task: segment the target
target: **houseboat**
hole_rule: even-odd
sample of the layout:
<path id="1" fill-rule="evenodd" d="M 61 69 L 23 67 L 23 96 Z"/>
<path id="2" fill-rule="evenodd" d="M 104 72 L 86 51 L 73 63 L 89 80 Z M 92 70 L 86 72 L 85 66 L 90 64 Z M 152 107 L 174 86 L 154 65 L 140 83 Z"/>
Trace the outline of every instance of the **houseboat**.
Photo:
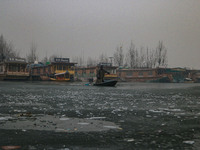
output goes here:
<path id="1" fill-rule="evenodd" d="M 122 81 L 126 81 L 143 82 L 151 82 L 170 83 L 185 83 L 183 82 L 191 83 L 195 81 L 195 78 L 194 80 L 195 77 L 197 81 L 197 73 L 193 73 L 193 79 L 192 77 L 191 74 L 192 73 L 191 71 L 184 68 L 139 68 L 137 69 L 119 69 L 118 71 L 118 75 Z"/>
<path id="2" fill-rule="evenodd" d="M 170 82 L 171 78 L 170 75 L 164 73 L 162 69 L 154 68 L 140 68 L 136 69 L 119 69 L 118 72 L 118 76 L 119 76 L 121 81 L 125 81 L 142 82 Z"/>
<path id="3" fill-rule="evenodd" d="M 25 59 L 23 58 L 19 58 L 11 57 L 4 60 L 5 61 L 0 62 L 0 80 L 28 80 L 29 78 L 29 71 L 28 73 L 26 66 L 27 68 L 27 63 Z"/>
<path id="4" fill-rule="evenodd" d="M 50 80 L 50 66 L 49 68 L 48 63 L 46 64 L 35 62 L 33 63 L 35 64 L 30 64 L 29 63 L 28 68 L 30 72 L 30 80 L 39 81 L 37 80 L 48 81 Z"/>
<path id="5" fill-rule="evenodd" d="M 69 58 L 54 58 L 54 60 L 53 62 L 41 65 L 36 65 L 32 67 L 31 68 L 31 76 L 32 80 L 42 80 L 59 81 L 74 81 L 75 72 L 75 68 L 74 67 L 76 63 L 71 63 Z"/>

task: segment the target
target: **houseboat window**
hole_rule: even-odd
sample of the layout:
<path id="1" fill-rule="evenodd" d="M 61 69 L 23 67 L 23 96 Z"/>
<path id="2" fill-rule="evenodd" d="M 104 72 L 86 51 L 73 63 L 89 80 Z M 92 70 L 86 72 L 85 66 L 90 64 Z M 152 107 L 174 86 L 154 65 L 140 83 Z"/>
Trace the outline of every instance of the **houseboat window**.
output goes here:
<path id="1" fill-rule="evenodd" d="M 82 75 L 84 78 L 86 76 L 86 72 L 87 71 L 83 70 Z"/>
<path id="2" fill-rule="evenodd" d="M 67 73 L 66 75 L 65 73 L 65 78 L 69 78 L 69 73 Z"/>
<path id="3" fill-rule="evenodd" d="M 108 73 L 113 74 L 113 70 L 112 69 L 107 71 L 110 72 Z"/>
<path id="4" fill-rule="evenodd" d="M 126 76 L 130 76 L 128 77 L 133 76 L 133 72 L 129 71 L 130 72 L 126 72 Z"/>
<path id="5" fill-rule="evenodd" d="M 58 65 L 57 71 L 58 70 L 62 70 L 62 65 Z"/>
<path id="6" fill-rule="evenodd" d="M 95 70 L 90 70 L 90 75 L 88 76 L 93 77 L 95 76 L 94 71 Z"/>
<path id="7" fill-rule="evenodd" d="M 25 66 L 22 66 L 21 68 L 21 72 L 25 72 Z"/>
<path id="8" fill-rule="evenodd" d="M 18 66 L 16 65 L 9 65 L 9 71 L 13 72 L 17 72 L 18 70 Z"/>
<path id="9" fill-rule="evenodd" d="M 40 74 L 40 68 L 37 68 L 37 73 Z"/>
<path id="10" fill-rule="evenodd" d="M 150 70 L 148 73 L 149 76 L 152 76 L 153 74 L 152 70 L 151 72 Z"/>
<path id="11" fill-rule="evenodd" d="M 18 66 L 18 72 L 20 72 L 20 70 L 21 66 L 19 64 Z"/>
<path id="12" fill-rule="evenodd" d="M 63 65 L 63 70 L 67 70 L 65 65 L 64 67 Z"/>
<path id="13" fill-rule="evenodd" d="M 0 66 L 0 72 L 3 72 L 3 66 Z"/>
<path id="14" fill-rule="evenodd" d="M 90 70 L 90 74 L 93 74 L 95 72 L 92 70 Z"/>
<path id="15" fill-rule="evenodd" d="M 139 76 L 143 76 L 143 72 L 139 72 Z"/>

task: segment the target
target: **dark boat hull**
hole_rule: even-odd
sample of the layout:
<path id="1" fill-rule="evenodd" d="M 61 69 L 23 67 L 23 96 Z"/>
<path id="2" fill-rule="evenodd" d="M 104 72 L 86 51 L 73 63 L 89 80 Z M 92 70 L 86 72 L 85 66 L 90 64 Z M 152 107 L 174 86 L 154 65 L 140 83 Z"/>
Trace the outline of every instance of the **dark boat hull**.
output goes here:
<path id="1" fill-rule="evenodd" d="M 108 80 L 110 81 L 106 81 L 101 83 L 95 83 L 94 86 L 115 86 L 117 82 L 116 80 Z"/>

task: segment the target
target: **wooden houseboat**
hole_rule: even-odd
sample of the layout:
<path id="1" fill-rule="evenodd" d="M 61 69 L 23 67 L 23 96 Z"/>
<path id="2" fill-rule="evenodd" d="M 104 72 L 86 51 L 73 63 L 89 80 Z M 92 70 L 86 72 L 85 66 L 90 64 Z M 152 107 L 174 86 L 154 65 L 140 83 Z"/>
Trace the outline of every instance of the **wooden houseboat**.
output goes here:
<path id="1" fill-rule="evenodd" d="M 0 62 L 0 80 L 28 80 L 29 76 L 29 71 L 28 73 L 26 66 L 27 68 L 27 63 L 25 59 L 21 58 L 16 58 L 12 57 L 11 59 L 11 57 L 4 60 L 5 61 Z"/>
<path id="2" fill-rule="evenodd" d="M 50 72 L 51 74 L 50 70 L 50 67 L 47 65 L 40 63 L 33 63 L 35 64 L 31 64 L 28 66 L 30 73 L 30 79 L 32 80 L 36 80 L 36 81 L 40 80 L 45 81 L 49 81 L 50 79 Z"/>
<path id="3" fill-rule="evenodd" d="M 117 73 L 118 73 L 118 77 L 119 76 L 121 81 L 125 81 L 142 82 L 172 82 L 170 81 L 171 79 L 170 75 L 164 73 L 162 69 L 155 68 L 149 69 L 151 68 L 140 68 L 138 69 L 119 69 Z"/>
<path id="4" fill-rule="evenodd" d="M 54 61 L 49 64 L 43 65 L 36 65 L 32 67 L 31 68 L 31 76 L 32 80 L 43 80 L 60 81 L 74 81 L 75 72 L 75 68 L 74 67 L 76 63 L 71 63 L 69 58 L 54 58 Z"/>
<path id="5" fill-rule="evenodd" d="M 118 71 L 118 75 L 122 81 L 126 81 L 143 82 L 160 82 L 180 83 L 187 82 L 191 83 L 196 80 L 192 79 L 195 78 L 193 74 L 193 78 L 191 78 L 191 71 L 184 68 L 140 68 L 138 69 L 119 69 Z"/>

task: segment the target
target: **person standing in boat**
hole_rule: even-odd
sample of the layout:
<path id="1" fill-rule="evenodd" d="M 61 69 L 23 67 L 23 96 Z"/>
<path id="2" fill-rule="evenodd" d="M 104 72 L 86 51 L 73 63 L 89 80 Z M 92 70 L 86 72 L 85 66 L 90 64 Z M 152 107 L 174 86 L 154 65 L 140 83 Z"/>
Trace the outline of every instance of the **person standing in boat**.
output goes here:
<path id="1" fill-rule="evenodd" d="M 109 72 L 103 69 L 103 65 L 101 65 L 97 72 L 97 78 L 96 83 L 100 83 L 104 82 L 104 79 L 105 73 L 110 74 Z"/>

